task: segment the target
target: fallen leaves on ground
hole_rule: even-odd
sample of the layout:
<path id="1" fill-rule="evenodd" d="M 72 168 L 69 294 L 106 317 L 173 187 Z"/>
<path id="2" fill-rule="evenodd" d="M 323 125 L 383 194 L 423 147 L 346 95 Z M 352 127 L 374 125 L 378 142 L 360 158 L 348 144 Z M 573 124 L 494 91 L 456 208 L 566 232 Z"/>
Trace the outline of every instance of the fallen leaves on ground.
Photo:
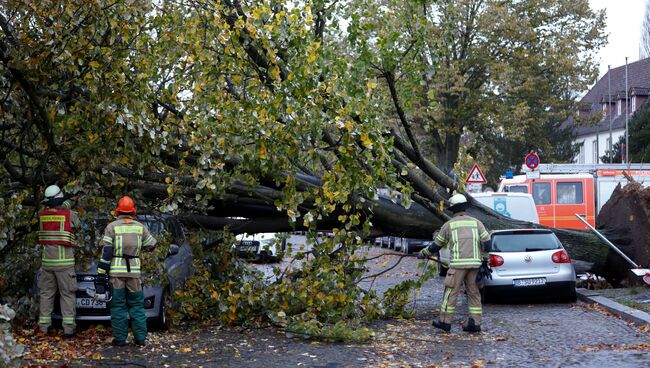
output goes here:
<path id="1" fill-rule="evenodd" d="M 633 345 L 617 344 L 610 344 L 602 343 L 594 345 L 588 345 L 579 347 L 574 350 L 581 352 L 589 352 L 612 351 L 618 352 L 627 351 L 650 351 L 650 342 Z"/>
<path id="2" fill-rule="evenodd" d="M 81 359 L 102 360 L 102 354 L 98 351 L 103 349 L 106 345 L 110 338 L 110 330 L 106 329 L 101 326 L 94 326 L 79 332 L 74 338 L 69 340 L 64 338 L 63 331 L 59 330 L 52 336 L 47 335 L 42 333 L 35 328 L 23 328 L 15 331 L 16 340 L 20 343 L 26 345 L 26 352 L 23 358 L 27 366 L 33 367 L 44 366 L 50 366 L 53 362 L 61 365 Z"/>

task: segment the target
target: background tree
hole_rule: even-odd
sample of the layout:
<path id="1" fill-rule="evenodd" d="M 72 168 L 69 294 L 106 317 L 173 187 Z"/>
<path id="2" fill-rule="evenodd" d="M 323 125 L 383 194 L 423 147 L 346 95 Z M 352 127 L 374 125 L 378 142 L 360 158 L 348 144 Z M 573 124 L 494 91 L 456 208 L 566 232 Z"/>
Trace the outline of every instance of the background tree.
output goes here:
<path id="1" fill-rule="evenodd" d="M 641 28 L 641 32 L 640 53 L 641 57 L 645 58 L 650 57 L 650 1 L 647 1 L 643 21 Z"/>

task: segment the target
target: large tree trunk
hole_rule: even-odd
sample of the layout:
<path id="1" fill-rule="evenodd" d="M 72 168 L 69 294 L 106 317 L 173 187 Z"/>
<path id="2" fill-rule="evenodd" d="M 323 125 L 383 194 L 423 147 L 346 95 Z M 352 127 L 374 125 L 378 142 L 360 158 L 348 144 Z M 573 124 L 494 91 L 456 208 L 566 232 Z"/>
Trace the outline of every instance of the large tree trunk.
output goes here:
<path id="1" fill-rule="evenodd" d="M 617 186 L 608 202 L 604 205 L 597 218 L 598 229 L 624 253 L 638 264 L 648 268 L 650 264 L 650 188 L 645 188 L 628 176 L 629 183 L 625 187 Z M 602 273 L 610 283 L 617 285 L 626 279 L 633 284 L 637 284 L 641 282 L 640 278 L 632 274 L 629 270 L 632 266 L 613 250 L 607 255 L 604 269 Z"/>

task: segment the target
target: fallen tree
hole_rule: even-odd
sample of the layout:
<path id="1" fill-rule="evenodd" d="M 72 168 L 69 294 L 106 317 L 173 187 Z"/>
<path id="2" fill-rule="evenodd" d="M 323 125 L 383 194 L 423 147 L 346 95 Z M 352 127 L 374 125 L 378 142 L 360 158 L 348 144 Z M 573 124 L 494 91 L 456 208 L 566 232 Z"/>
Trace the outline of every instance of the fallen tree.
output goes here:
<path id="1" fill-rule="evenodd" d="M 2 119 L 0 123 L 1 190 L 0 247 L 5 265 L 0 288 L 28 284 L 37 261 L 32 230 L 44 187 L 56 182 L 76 198 L 77 208 L 86 213 L 110 213 L 118 196 L 129 193 L 138 199 L 139 210 L 179 213 L 188 225 L 231 232 L 334 229 L 335 237 L 319 246 L 318 257 L 305 266 L 314 285 L 281 285 L 265 309 L 225 298 L 214 309 L 292 311 L 291 319 L 331 323 L 338 312 L 359 318 L 359 304 L 374 299 L 355 288 L 362 269 L 354 254 L 365 238 L 385 234 L 427 238 L 450 216 L 443 210 L 448 195 L 464 191 L 459 179 L 468 161 L 467 146 L 484 144 L 484 133 L 517 140 L 523 127 L 537 128 L 537 121 L 562 121 L 571 108 L 573 91 L 584 90 L 597 71 L 589 53 L 602 42 L 603 16 L 590 11 L 587 0 L 559 0 L 548 3 L 464 1 L 460 2 L 379 2 L 374 0 L 293 2 L 194 1 L 105 2 L 12 2 L 0 5 L 0 75 Z M 326 312 L 288 297 L 292 287 L 310 293 L 332 293 L 337 287 L 350 293 L 338 296 L 339 306 Z M 602 259 L 590 246 L 592 237 L 583 233 L 557 230 L 570 244 L 572 255 L 600 266 Z M 491 229 L 531 226 L 505 218 L 476 204 L 469 210 Z M 234 278 L 215 284 L 215 290 L 242 281 Z M 84 244 L 83 252 L 95 253 L 94 244 Z M 372 316 L 387 315 L 372 307 Z M 247 313 L 226 321 L 245 320 Z M 537 141 L 551 144 L 542 133 Z M 327 285 L 315 281 L 326 276 Z"/>

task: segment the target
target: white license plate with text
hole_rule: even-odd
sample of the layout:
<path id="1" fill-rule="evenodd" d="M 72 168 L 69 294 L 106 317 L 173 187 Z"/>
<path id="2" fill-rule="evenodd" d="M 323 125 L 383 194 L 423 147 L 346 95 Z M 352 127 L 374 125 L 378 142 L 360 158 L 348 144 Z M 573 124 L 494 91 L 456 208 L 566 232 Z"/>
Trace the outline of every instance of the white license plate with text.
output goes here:
<path id="1" fill-rule="evenodd" d="M 521 287 L 536 286 L 545 285 L 546 283 L 546 278 L 529 278 L 525 279 L 517 279 L 513 280 L 514 284 L 514 287 Z"/>
<path id="2" fill-rule="evenodd" d="M 91 298 L 77 298 L 76 301 L 76 307 L 79 308 L 86 308 L 99 309 L 106 308 L 106 303 L 103 301 L 97 301 Z"/>

